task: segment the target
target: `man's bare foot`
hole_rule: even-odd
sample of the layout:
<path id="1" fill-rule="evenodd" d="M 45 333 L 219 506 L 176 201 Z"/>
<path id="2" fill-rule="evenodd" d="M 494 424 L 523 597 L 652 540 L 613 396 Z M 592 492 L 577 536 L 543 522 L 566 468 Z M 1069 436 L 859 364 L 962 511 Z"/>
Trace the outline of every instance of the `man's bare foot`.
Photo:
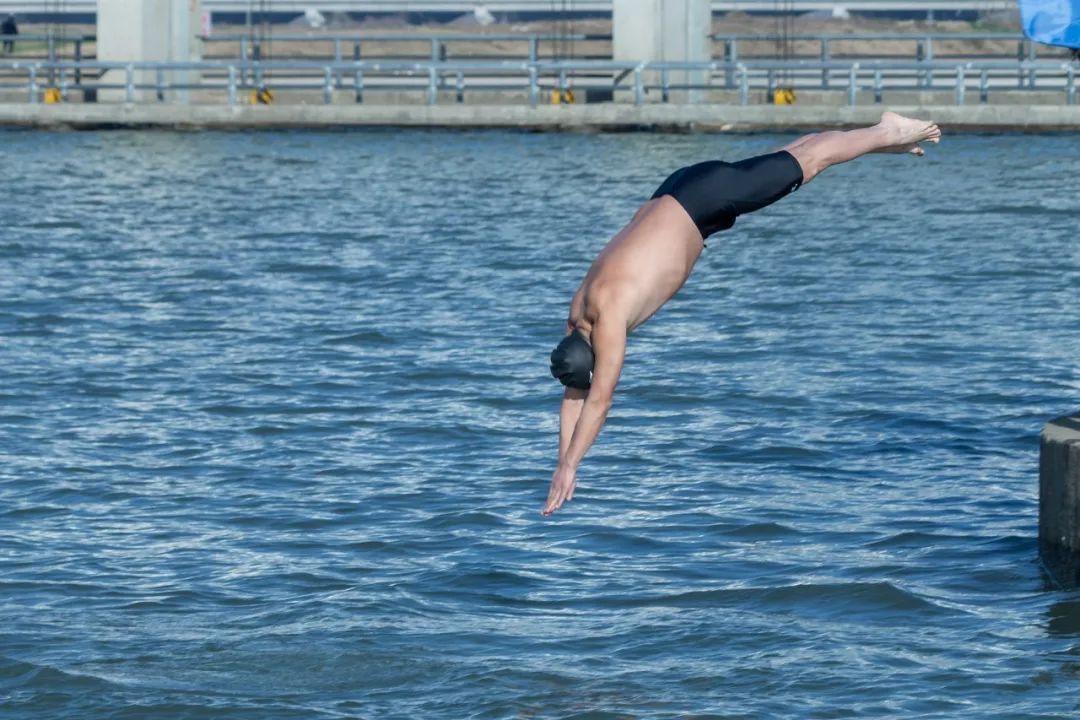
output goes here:
<path id="1" fill-rule="evenodd" d="M 878 126 L 888 134 L 888 145 L 879 151 L 886 153 L 908 153 L 921 156 L 925 153 L 918 143 L 925 141 L 935 143 L 940 142 L 941 130 L 934 122 L 905 117 L 890 111 L 885 111 Z"/>

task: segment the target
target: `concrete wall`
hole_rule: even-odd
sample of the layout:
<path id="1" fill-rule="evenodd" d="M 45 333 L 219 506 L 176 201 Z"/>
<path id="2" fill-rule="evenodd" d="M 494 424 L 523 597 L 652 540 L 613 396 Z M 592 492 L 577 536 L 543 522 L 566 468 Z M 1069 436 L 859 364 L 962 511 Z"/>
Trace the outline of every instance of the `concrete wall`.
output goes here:
<path id="1" fill-rule="evenodd" d="M 1062 417 L 1049 422 L 1041 432 L 1040 447 L 1039 549 L 1045 566 L 1061 584 L 1071 587 L 1080 584 L 1080 413 L 1073 416 Z"/>
<path id="2" fill-rule="evenodd" d="M 157 61 L 187 62 L 201 59 L 201 44 L 196 37 L 200 27 L 201 0 L 98 0 L 97 46 L 98 58 L 102 61 L 144 62 Z M 197 79 L 191 71 L 165 73 L 164 82 L 171 84 L 193 82 Z M 183 90 L 170 90 L 165 93 L 164 99 L 173 102 L 188 102 L 188 92 Z M 156 83 L 156 73 L 148 72 L 136 72 L 136 83 Z M 123 101 L 124 91 L 108 91 L 102 93 L 102 99 L 108 101 Z M 105 82 L 123 83 L 126 79 L 123 72 L 110 71 Z M 155 99 L 156 91 L 137 91 L 136 102 Z"/>
<path id="3" fill-rule="evenodd" d="M 613 0 L 613 59 L 623 61 L 693 61 L 708 62 L 711 58 L 711 9 L 709 0 Z M 670 73 L 670 81 L 674 84 L 703 84 L 705 72 L 690 73 Z M 673 93 L 672 99 L 677 102 L 699 102 L 703 99 L 700 91 Z"/>

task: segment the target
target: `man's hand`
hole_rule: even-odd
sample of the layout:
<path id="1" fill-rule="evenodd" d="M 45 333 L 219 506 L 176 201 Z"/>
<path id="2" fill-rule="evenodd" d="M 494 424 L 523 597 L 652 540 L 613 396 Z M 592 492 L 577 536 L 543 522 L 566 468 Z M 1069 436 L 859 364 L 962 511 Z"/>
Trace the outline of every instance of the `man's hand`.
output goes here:
<path id="1" fill-rule="evenodd" d="M 547 502 L 540 514 L 548 516 L 561 507 L 564 502 L 572 499 L 576 483 L 576 469 L 568 465 L 560 464 L 553 475 L 550 486 Z"/>

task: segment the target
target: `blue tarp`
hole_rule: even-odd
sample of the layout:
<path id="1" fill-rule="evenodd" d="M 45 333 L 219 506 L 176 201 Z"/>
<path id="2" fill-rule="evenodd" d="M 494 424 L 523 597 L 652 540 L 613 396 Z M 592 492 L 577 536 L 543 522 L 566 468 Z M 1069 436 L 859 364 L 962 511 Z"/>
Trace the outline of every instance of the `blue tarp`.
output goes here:
<path id="1" fill-rule="evenodd" d="M 1019 0 L 1023 29 L 1026 35 L 1033 40 L 1042 43 L 1080 49 L 1080 0 Z"/>

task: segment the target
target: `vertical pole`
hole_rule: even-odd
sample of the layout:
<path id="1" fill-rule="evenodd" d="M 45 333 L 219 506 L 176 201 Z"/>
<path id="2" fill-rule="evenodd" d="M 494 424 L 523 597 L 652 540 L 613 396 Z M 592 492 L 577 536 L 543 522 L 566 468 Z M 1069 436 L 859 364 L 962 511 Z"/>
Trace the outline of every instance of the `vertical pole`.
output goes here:
<path id="1" fill-rule="evenodd" d="M 431 47 L 430 54 L 432 62 L 438 62 L 440 58 L 440 43 L 438 39 L 433 36 L 430 40 Z"/>
<path id="2" fill-rule="evenodd" d="M 770 102 L 772 102 L 775 96 L 776 85 L 775 78 L 775 70 L 771 68 L 767 71 L 767 97 Z"/>
<path id="3" fill-rule="evenodd" d="M 357 69 L 355 73 L 355 102 L 359 104 L 363 102 L 363 70 Z"/>
<path id="4" fill-rule="evenodd" d="M 249 60 L 248 45 L 246 36 L 240 38 L 240 57 L 245 66 Z M 247 71 L 244 69 L 245 79 Z M 250 18 L 249 20 L 249 26 L 250 24 Z"/>
<path id="5" fill-rule="evenodd" d="M 324 104 L 331 104 L 333 100 L 334 80 L 334 72 L 330 66 L 326 66 L 324 69 L 324 86 L 323 93 Z"/>
<path id="6" fill-rule="evenodd" d="M 134 76 L 134 70 L 133 65 L 130 63 L 125 66 L 126 103 L 133 103 L 135 99 Z"/>
<path id="7" fill-rule="evenodd" d="M 1024 60 L 1026 48 L 1025 47 L 1026 40 L 1022 39 L 1018 42 L 1017 59 L 1018 63 L 1022 64 Z M 1018 88 L 1023 88 L 1024 80 L 1024 75 L 1021 67 L 1018 71 Z"/>
<path id="8" fill-rule="evenodd" d="M 534 35 L 530 35 L 528 42 L 528 54 L 529 62 L 533 63 L 537 62 L 538 56 L 538 38 Z"/>
<path id="9" fill-rule="evenodd" d="M 436 67 L 433 65 L 429 67 L 429 71 L 428 104 L 433 105 L 437 104 L 438 86 L 438 76 Z"/>
<path id="10" fill-rule="evenodd" d="M 463 71 L 458 71 L 456 79 L 456 99 L 458 103 L 463 103 L 464 99 L 465 83 Z"/>
<path id="11" fill-rule="evenodd" d="M 1076 101 L 1075 74 L 1075 67 L 1070 63 L 1066 65 L 1066 74 L 1067 78 L 1066 83 L 1066 101 L 1068 105 L 1074 105 Z"/>
<path id="12" fill-rule="evenodd" d="M 745 65 L 739 64 L 738 68 L 739 72 L 739 83 L 740 105 L 747 106 L 749 99 L 749 84 L 748 71 Z"/>
<path id="13" fill-rule="evenodd" d="M 74 71 L 75 85 L 77 86 L 81 85 L 82 76 L 81 72 L 82 52 L 82 39 L 75 39 L 74 58 L 76 65 Z"/>
<path id="14" fill-rule="evenodd" d="M 28 99 L 30 103 L 34 104 L 38 103 L 37 65 L 32 65 L 29 67 L 28 90 L 29 95 Z"/>
<path id="15" fill-rule="evenodd" d="M 737 66 L 738 62 L 738 57 L 737 38 L 733 37 L 730 40 L 730 53 L 728 59 L 729 63 L 733 66 Z"/>
<path id="16" fill-rule="evenodd" d="M 231 64 L 228 69 L 228 101 L 229 105 L 235 105 L 237 100 L 237 67 Z"/>
<path id="17" fill-rule="evenodd" d="M 1034 63 L 1037 59 L 1037 52 L 1036 43 L 1033 42 L 1029 43 L 1028 60 Z M 1036 70 L 1032 67 L 1029 71 L 1029 88 L 1034 89 L 1036 86 Z"/>
<path id="18" fill-rule="evenodd" d="M 355 40 L 353 46 L 353 57 L 354 61 L 359 61 L 361 58 L 361 44 L 360 40 Z"/>
<path id="19" fill-rule="evenodd" d="M 55 85 L 55 75 L 56 49 L 55 38 L 52 32 L 50 30 L 47 40 L 48 49 L 47 54 L 48 61 L 50 66 L 49 71 L 49 85 L 51 86 Z"/>
<path id="20" fill-rule="evenodd" d="M 984 68 L 981 70 L 980 77 L 980 104 L 988 104 L 988 99 L 989 85 L 988 70 Z"/>
<path id="21" fill-rule="evenodd" d="M 538 75 L 536 64 L 530 64 L 528 69 L 529 81 L 529 89 L 528 87 L 530 107 L 537 108 L 539 94 Z"/>
<path id="22" fill-rule="evenodd" d="M 882 103 L 882 72 L 880 68 L 875 69 L 874 78 L 874 101 L 877 105 Z"/>
<path id="23" fill-rule="evenodd" d="M 669 89 L 669 81 L 668 70 L 665 68 L 661 70 L 661 97 L 663 103 L 668 103 L 670 94 Z"/>
<path id="24" fill-rule="evenodd" d="M 925 48 L 923 40 L 916 40 L 916 62 L 921 64 L 925 63 Z M 925 87 L 926 79 L 925 70 L 921 70 L 918 72 L 917 87 Z"/>
<path id="25" fill-rule="evenodd" d="M 734 88 L 734 59 L 733 52 L 735 40 L 729 37 L 724 40 L 723 58 L 726 64 L 725 73 L 725 87 L 729 89 Z"/>
<path id="26" fill-rule="evenodd" d="M 634 69 L 634 102 L 635 106 L 641 106 L 644 101 L 644 93 L 643 80 L 641 67 L 640 65 Z"/>
<path id="27" fill-rule="evenodd" d="M 164 70 L 160 67 L 156 69 L 156 96 L 159 102 L 164 102 Z"/>
<path id="28" fill-rule="evenodd" d="M 335 65 L 340 65 L 342 62 L 342 55 L 341 38 L 335 36 L 334 41 L 334 59 Z M 337 70 L 334 73 L 335 86 L 340 88 L 342 85 L 342 79 L 341 75 Z"/>
<path id="29" fill-rule="evenodd" d="M 829 39 L 825 37 L 821 37 L 821 61 L 823 65 L 822 74 L 821 86 L 823 89 L 827 89 L 829 85 L 829 70 L 825 65 L 830 62 L 830 46 Z"/>
<path id="30" fill-rule="evenodd" d="M 955 94 L 956 100 L 956 104 L 960 106 L 964 105 L 965 99 L 965 71 L 963 66 L 958 66 L 957 68 Z"/>
<path id="31" fill-rule="evenodd" d="M 855 106 L 857 101 L 857 93 L 858 89 L 857 82 L 857 74 L 858 64 L 853 64 L 849 70 L 848 95 L 848 102 L 850 106 Z"/>
<path id="32" fill-rule="evenodd" d="M 926 38 L 926 59 L 928 63 L 932 63 L 934 60 L 934 43 L 932 35 Z M 926 78 L 926 87 L 928 88 L 932 87 L 933 79 L 933 71 L 928 68 Z"/>

